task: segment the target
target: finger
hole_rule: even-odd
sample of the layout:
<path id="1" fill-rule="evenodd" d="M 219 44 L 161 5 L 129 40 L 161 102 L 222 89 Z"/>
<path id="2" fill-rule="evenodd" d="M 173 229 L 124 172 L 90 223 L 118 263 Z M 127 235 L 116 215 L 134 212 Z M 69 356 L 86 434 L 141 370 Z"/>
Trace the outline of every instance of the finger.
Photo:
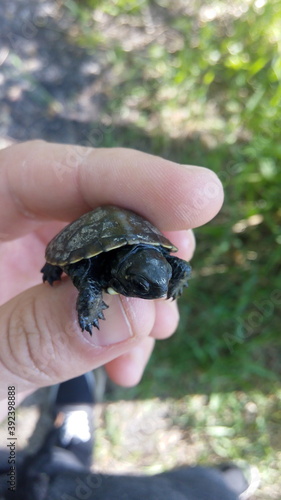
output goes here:
<path id="1" fill-rule="evenodd" d="M 0 151 L 0 183 L 1 187 L 0 210 L 0 232 L 3 239 L 14 237 L 34 229 L 46 219 L 72 220 L 89 210 L 101 204 L 113 204 L 132 209 L 149 219 L 161 230 L 180 230 L 198 226 L 207 222 L 216 214 L 222 205 L 223 195 L 221 183 L 215 174 L 206 168 L 180 165 L 173 162 L 138 151 L 121 148 L 92 149 L 69 145 L 48 144 L 39 140 L 14 146 Z"/>
<path id="2" fill-rule="evenodd" d="M 192 257 L 195 250 L 196 243 L 194 234 L 192 230 L 184 231 L 165 231 L 165 236 L 178 248 L 178 252 L 175 255 L 180 258 L 186 260 L 190 260 Z"/>
<path id="3" fill-rule="evenodd" d="M 106 369 L 109 376 L 116 384 L 127 387 L 130 387 L 138 384 L 142 376 L 155 344 L 155 339 L 163 339 L 169 337 L 176 329 L 179 319 L 179 314 L 176 302 L 173 302 L 160 300 L 155 302 L 156 312 L 154 325 L 150 337 L 141 338 L 137 345 L 131 349 L 126 353 L 111 361 L 106 365 Z"/>
<path id="4" fill-rule="evenodd" d="M 164 339 L 170 337 L 175 331 L 178 325 L 179 319 L 179 313 L 177 303 L 176 301 L 166 300 L 156 300 L 155 303 L 155 322 L 152 330 L 150 335 L 156 339 Z"/>
<path id="5" fill-rule="evenodd" d="M 131 387 L 138 384 L 143 374 L 144 370 L 153 350 L 155 342 L 151 337 L 147 337 L 140 340 L 137 345 L 128 352 L 113 360 L 106 365 L 106 370 L 108 375 L 112 381 L 119 385 L 127 387 Z"/>
<path id="6" fill-rule="evenodd" d="M 29 289 L 0 307 L 1 329 L 1 344 L 0 357 L 1 387 L 6 387 L 5 382 L 10 385 L 16 385 L 19 393 L 28 390 L 52 384 L 71 378 L 108 362 L 133 348 L 141 338 L 149 336 L 155 320 L 155 307 L 153 301 L 106 296 L 106 300 L 110 307 L 106 312 L 106 321 L 100 321 L 100 332 L 94 329 L 92 338 L 87 332 L 81 332 L 78 324 L 75 307 L 77 292 L 70 281 L 66 279 L 56 286 L 51 287 L 39 285 Z"/>

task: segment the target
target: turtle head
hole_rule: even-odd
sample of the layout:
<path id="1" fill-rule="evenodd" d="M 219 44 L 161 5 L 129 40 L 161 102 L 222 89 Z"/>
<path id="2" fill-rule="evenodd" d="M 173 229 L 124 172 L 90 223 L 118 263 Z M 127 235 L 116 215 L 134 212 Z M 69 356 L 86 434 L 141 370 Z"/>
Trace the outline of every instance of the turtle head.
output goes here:
<path id="1" fill-rule="evenodd" d="M 168 287 L 172 274 L 172 268 L 162 253 L 161 248 L 142 245 L 131 247 L 125 251 L 125 249 L 120 249 L 120 252 L 114 262 L 111 269 L 112 280 L 110 281 L 108 289 L 109 293 L 119 293 L 125 296 L 136 297 L 147 299 L 154 299 L 163 297 L 167 298 Z"/>

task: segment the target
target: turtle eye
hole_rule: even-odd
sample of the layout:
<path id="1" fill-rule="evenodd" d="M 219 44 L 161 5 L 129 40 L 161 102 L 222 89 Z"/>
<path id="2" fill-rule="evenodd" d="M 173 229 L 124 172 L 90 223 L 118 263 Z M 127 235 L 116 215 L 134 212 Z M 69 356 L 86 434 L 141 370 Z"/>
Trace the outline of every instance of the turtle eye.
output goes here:
<path id="1" fill-rule="evenodd" d="M 133 278 L 133 281 L 135 288 L 143 292 L 149 292 L 150 288 L 148 281 L 139 278 L 139 277 L 137 278 Z"/>

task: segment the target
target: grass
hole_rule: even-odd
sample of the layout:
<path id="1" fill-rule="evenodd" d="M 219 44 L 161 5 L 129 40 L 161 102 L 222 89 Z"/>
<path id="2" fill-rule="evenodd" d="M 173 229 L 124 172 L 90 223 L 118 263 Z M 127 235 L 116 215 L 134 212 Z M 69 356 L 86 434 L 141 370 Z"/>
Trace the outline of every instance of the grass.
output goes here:
<path id="1" fill-rule="evenodd" d="M 85 50 L 101 50 L 109 77 L 105 79 L 104 92 L 107 98 L 101 121 L 110 117 L 111 127 L 102 131 L 99 145 L 133 147 L 183 163 L 205 165 L 214 170 L 222 180 L 225 191 L 225 204 L 220 214 L 208 225 L 196 230 L 197 252 L 192 263 L 194 272 L 189 289 L 180 301 L 181 323 L 176 338 L 159 344 L 146 377 L 137 392 L 162 394 L 174 388 L 173 379 L 190 381 L 179 385 L 183 391 L 193 391 L 196 387 L 206 391 L 242 388 L 249 390 L 259 383 L 268 391 L 271 383 L 280 377 L 280 347 L 279 322 L 281 302 L 280 261 L 280 188 L 281 178 L 280 117 L 279 108 L 281 96 L 279 35 L 281 6 L 279 1 L 266 2 L 238 1 L 231 6 L 215 2 L 195 2 L 187 11 L 181 2 L 175 2 L 172 7 L 164 2 L 130 2 L 123 0 L 96 2 L 88 0 L 83 2 L 67 2 L 68 7 L 76 16 L 79 29 L 75 31 L 75 42 L 84 46 Z M 92 124 L 95 131 L 102 125 Z M 98 42 L 93 40 L 93 29 Z"/>
<path id="2" fill-rule="evenodd" d="M 242 0 L 231 2 L 199 1 L 186 5 L 176 1 L 172 5 L 162 0 L 129 2 L 125 0 L 101 1 L 88 0 L 83 2 L 68 1 L 67 6 L 76 17 L 78 28 L 72 41 L 100 56 L 105 73 L 103 91 L 106 98 L 100 123 L 92 124 L 93 129 L 103 129 L 98 145 L 90 139 L 94 146 L 119 146 L 132 147 L 178 161 L 208 166 L 218 174 L 225 188 L 225 202 L 222 211 L 210 224 L 196 230 L 197 251 L 192 263 L 194 271 L 190 286 L 180 300 L 181 322 L 177 333 L 173 338 L 158 343 L 140 386 L 130 390 L 117 389 L 114 393 L 114 400 L 137 398 L 148 401 L 153 397 L 166 398 L 173 396 L 174 418 L 187 433 L 192 432 L 197 443 L 196 459 L 199 463 L 207 459 L 248 459 L 260 467 L 263 483 L 261 498 L 278 498 L 278 453 L 274 443 L 274 434 L 280 421 L 280 358 L 281 350 L 280 327 L 281 289 L 280 275 L 281 213 L 280 209 L 281 159 L 280 135 L 281 65 L 280 43 L 281 7 L 279 0 L 257 2 Z M 207 403 L 197 408 L 199 394 L 205 395 Z"/>
<path id="3" fill-rule="evenodd" d="M 176 336 L 158 344 L 142 383 L 135 391 L 136 395 L 168 395 L 176 392 L 180 397 L 184 392 L 250 389 L 257 384 L 263 387 L 266 392 L 270 391 L 271 383 L 280 378 L 280 347 L 279 322 L 281 302 L 281 291 L 279 275 L 280 263 L 280 248 L 278 242 L 279 195 L 277 181 L 278 173 L 269 181 L 261 177 L 252 186 L 251 175 L 260 175 L 242 158 L 243 147 L 247 153 L 249 145 L 243 144 L 237 153 L 238 146 L 216 148 L 210 152 L 198 139 L 187 142 L 170 140 L 165 145 L 165 156 L 184 163 L 188 162 L 206 165 L 216 170 L 216 165 L 230 163 L 236 166 L 235 156 L 239 154 L 240 162 L 244 162 L 246 171 L 236 167 L 228 170 L 229 179 L 224 182 L 226 198 L 222 212 L 210 224 L 196 230 L 197 251 L 192 262 L 193 274 L 189 288 L 180 300 L 181 322 Z M 159 155 L 161 148 L 161 138 L 154 137 L 150 138 L 137 130 L 129 132 L 124 127 L 117 135 L 106 139 L 109 143 L 137 147 L 145 143 L 149 151 Z"/>
<path id="4" fill-rule="evenodd" d="M 129 472 L 138 474 L 140 470 L 150 474 L 154 474 L 175 466 L 201 464 L 215 464 L 232 460 L 242 467 L 249 463 L 259 471 L 261 487 L 253 498 L 265 500 L 279 500 L 280 486 L 279 472 L 281 436 L 279 429 L 280 415 L 280 389 L 276 385 L 274 393 L 269 397 L 257 389 L 246 392 L 238 391 L 227 393 L 213 393 L 209 396 L 197 394 L 185 396 L 181 398 L 149 399 L 142 401 L 121 401 L 99 405 L 97 409 L 97 438 L 96 465 L 100 471 L 114 470 L 115 473 Z"/>

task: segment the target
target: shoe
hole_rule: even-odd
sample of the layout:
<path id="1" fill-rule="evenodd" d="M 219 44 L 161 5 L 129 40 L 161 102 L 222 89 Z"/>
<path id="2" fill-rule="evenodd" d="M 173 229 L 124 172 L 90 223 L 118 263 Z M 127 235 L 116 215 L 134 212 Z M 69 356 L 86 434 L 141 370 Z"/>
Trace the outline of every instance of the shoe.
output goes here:
<path id="1" fill-rule="evenodd" d="M 255 492 L 259 486 L 260 482 L 260 477 L 258 469 L 247 464 L 240 467 L 234 464 L 230 463 L 231 464 L 222 464 L 218 467 L 222 474 L 223 474 L 223 478 L 229 488 L 233 490 L 238 496 L 239 500 L 245 500 L 250 499 Z"/>
<path id="2" fill-rule="evenodd" d="M 52 406 L 54 421 L 53 425 L 56 430 L 56 437 L 54 446 L 70 451 L 85 467 L 90 467 L 93 460 L 94 437 L 93 408 L 95 402 L 94 389 L 94 376 L 92 371 L 81 376 L 71 379 L 56 386 L 51 390 Z"/>

